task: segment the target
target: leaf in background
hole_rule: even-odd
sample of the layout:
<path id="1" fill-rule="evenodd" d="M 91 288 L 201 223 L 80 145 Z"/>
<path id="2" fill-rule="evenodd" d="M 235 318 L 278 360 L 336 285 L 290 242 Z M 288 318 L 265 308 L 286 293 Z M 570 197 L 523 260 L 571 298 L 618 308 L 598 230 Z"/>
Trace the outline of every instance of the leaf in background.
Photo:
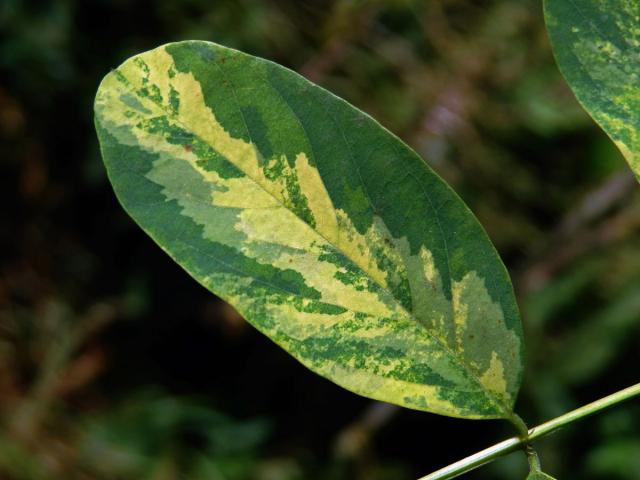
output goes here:
<path id="1" fill-rule="evenodd" d="M 627 480 L 635 480 L 640 478 L 640 442 L 636 434 L 629 438 L 609 439 L 607 443 L 600 446 L 589 453 L 585 467 L 585 471 L 592 475 L 596 475 L 600 478 Z"/>
<path id="2" fill-rule="evenodd" d="M 416 409 L 464 418 L 504 418 L 510 416 L 521 378 L 523 344 L 519 316 L 508 274 L 481 226 L 457 195 L 408 147 L 364 113 L 281 66 L 212 43 L 191 41 L 169 44 L 131 58 L 104 78 L 95 101 L 96 125 L 106 167 L 117 196 L 130 215 L 175 260 L 199 282 L 234 306 L 245 318 L 313 371 L 358 394 Z"/>
<path id="3" fill-rule="evenodd" d="M 640 179 L 640 54 L 640 8 L 637 0 L 545 0 L 545 18 L 554 52 L 561 71 L 581 104 L 609 135 L 620 149 L 636 175 Z"/>
<path id="4" fill-rule="evenodd" d="M 137 479 L 158 479 L 158 470 L 174 469 L 179 465 L 180 473 L 169 478 L 215 478 L 236 479 L 255 478 L 250 474 L 257 466 L 260 457 L 257 452 L 269 434 L 269 422 L 263 419 L 237 420 L 192 399 L 168 396 L 154 391 L 144 391 L 113 408 L 107 415 L 96 415 L 87 419 L 83 425 L 83 433 L 77 460 L 78 464 L 85 466 L 99 478 Z M 205 476 L 201 471 L 210 471 L 215 468 L 219 474 Z"/>
<path id="5" fill-rule="evenodd" d="M 634 340 L 640 327 L 640 286 L 637 282 L 621 291 L 619 295 L 611 299 L 609 305 L 583 320 L 562 343 L 562 348 L 554 355 L 548 355 L 549 365 L 556 365 L 554 373 L 561 378 L 564 385 L 579 385 L 612 368 L 612 361 L 626 353 Z M 589 351 L 589 355 L 585 355 L 584 351 Z"/>

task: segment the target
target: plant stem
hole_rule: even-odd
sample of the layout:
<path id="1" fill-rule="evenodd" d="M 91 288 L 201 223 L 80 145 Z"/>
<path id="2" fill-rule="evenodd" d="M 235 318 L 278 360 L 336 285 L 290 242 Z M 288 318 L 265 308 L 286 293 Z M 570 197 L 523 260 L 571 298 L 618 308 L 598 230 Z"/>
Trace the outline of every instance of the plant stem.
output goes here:
<path id="1" fill-rule="evenodd" d="M 528 438 L 528 432 L 529 430 L 526 424 L 519 415 L 518 416 L 514 411 L 508 419 L 508 420 L 515 428 L 518 432 L 520 437 L 524 438 Z"/>
<path id="2" fill-rule="evenodd" d="M 512 437 L 433 473 L 420 478 L 419 480 L 446 480 L 455 478 L 462 474 L 475 469 L 498 458 L 521 448 L 527 444 L 545 436 L 563 427 L 618 404 L 624 401 L 640 395 L 640 383 L 620 391 L 546 422 L 529 430 L 527 437 Z"/>
<path id="3" fill-rule="evenodd" d="M 530 472 L 540 472 L 541 470 L 541 465 L 538 454 L 534 451 L 536 450 L 532 450 L 527 452 L 527 459 L 529 464 Z"/>

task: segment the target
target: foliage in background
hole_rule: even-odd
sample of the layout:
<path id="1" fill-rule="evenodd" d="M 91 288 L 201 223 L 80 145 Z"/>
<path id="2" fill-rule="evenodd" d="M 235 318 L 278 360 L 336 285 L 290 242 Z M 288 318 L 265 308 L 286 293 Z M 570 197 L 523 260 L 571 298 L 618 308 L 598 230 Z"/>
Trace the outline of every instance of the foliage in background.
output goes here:
<path id="1" fill-rule="evenodd" d="M 556 0 L 545 0 L 545 18 L 560 68 L 567 79 L 578 100 L 611 137 L 626 158 L 636 175 L 640 175 L 640 119 L 638 112 L 640 107 L 639 80 L 640 59 L 637 54 L 640 43 L 640 19 L 637 1 L 629 0 L 582 0 L 574 2 L 564 2 Z"/>
<path id="2" fill-rule="evenodd" d="M 528 371 L 536 371 L 536 385 L 525 379 L 518 409 L 532 425 L 633 382 L 640 349 L 640 310 L 635 292 L 640 286 L 640 197 L 622 159 L 576 103 L 553 64 L 538 0 L 347 1 L 323 2 L 171 0 L 151 3 L 122 0 L 28 2 L 9 0 L 0 3 L 0 162 L 4 216 L 0 226 L 0 410 L 2 430 L 1 476 L 11 479 L 35 478 L 39 470 L 49 479 L 94 479 L 105 465 L 90 459 L 91 472 L 79 468 L 78 459 L 95 418 L 111 419 L 131 405 L 169 401 L 211 409 L 239 425 L 269 416 L 267 436 L 240 454 L 250 456 L 248 478 L 411 479 L 486 446 L 507 433 L 500 424 L 457 421 L 370 405 L 311 375 L 247 328 L 237 315 L 194 284 L 131 225 L 114 200 L 103 173 L 89 115 L 98 79 L 124 58 L 170 40 L 201 37 L 279 61 L 332 90 L 375 117 L 415 148 L 461 195 L 487 229 L 515 279 L 528 341 Z M 558 478 L 634 480 L 640 476 L 638 434 L 640 408 L 631 404 L 537 443 L 547 471 Z M 207 451 L 207 443 L 163 429 L 159 448 L 148 448 L 132 427 L 105 420 L 115 431 L 107 436 L 128 435 L 129 452 L 147 451 L 146 476 L 181 479 L 181 461 Z M 509 480 L 526 467 L 519 455 L 512 455 L 469 477 Z M 150 388 L 161 395 L 140 395 Z"/>

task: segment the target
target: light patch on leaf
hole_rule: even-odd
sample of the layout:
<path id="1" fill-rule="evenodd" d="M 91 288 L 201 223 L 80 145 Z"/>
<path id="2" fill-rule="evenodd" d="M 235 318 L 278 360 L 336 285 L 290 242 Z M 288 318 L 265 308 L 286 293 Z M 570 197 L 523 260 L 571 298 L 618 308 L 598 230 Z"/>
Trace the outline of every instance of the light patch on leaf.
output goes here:
<path id="1" fill-rule="evenodd" d="M 506 327 L 504 321 L 504 314 L 499 304 L 492 300 L 486 289 L 485 281 L 474 272 L 469 272 L 459 281 L 453 283 L 452 301 L 456 336 L 456 344 L 459 352 L 467 358 L 469 363 L 474 366 L 483 379 L 486 373 L 491 372 L 488 377 L 491 381 L 492 391 L 501 397 L 505 401 L 509 401 L 513 387 L 518 381 L 513 369 L 504 369 L 504 362 L 517 362 L 520 341 L 517 335 Z M 493 345 L 493 352 L 486 347 Z M 494 369 L 498 361 L 500 366 Z"/>
<path id="2" fill-rule="evenodd" d="M 321 292 L 323 301 L 372 315 L 389 316 L 398 315 L 397 305 L 390 297 L 382 298 L 381 291 L 355 288 L 353 284 L 348 284 L 339 280 L 339 272 L 344 270 L 344 266 L 331 261 L 322 260 L 324 252 L 334 248 L 310 227 L 298 221 L 290 211 L 283 208 L 269 210 L 254 209 L 241 211 L 240 222 L 234 227 L 247 236 L 247 242 L 241 246 L 242 253 L 262 261 L 267 261 L 279 268 L 296 270 L 305 278 L 305 283 Z M 289 228 L 281 227 L 289 224 Z"/>
<path id="3" fill-rule="evenodd" d="M 501 402 L 508 403 L 513 400 L 512 393 L 519 380 L 513 369 L 505 368 L 504 362 L 517 362 L 520 345 L 520 339 L 515 333 L 507 328 L 504 322 L 504 314 L 500 305 L 491 299 L 483 279 L 474 272 L 468 272 L 461 280 L 452 282 L 452 296 L 449 300 L 442 288 L 442 280 L 433 260 L 433 254 L 423 247 L 417 256 L 408 256 L 408 245 L 395 241 L 405 255 L 414 303 L 414 315 L 458 358 L 462 358 L 469 371 L 484 386 L 492 391 Z"/>
<path id="4" fill-rule="evenodd" d="M 482 384 L 488 389 L 501 395 L 505 395 L 507 391 L 507 385 L 505 377 L 505 370 L 503 365 L 496 352 L 492 352 L 491 361 L 489 367 L 481 377 L 480 379 Z"/>
<path id="5" fill-rule="evenodd" d="M 338 226 L 334 207 L 317 169 L 309 164 L 309 160 L 303 151 L 296 156 L 295 163 L 295 167 L 301 190 L 308 200 L 308 204 L 316 223 L 315 228 L 322 235 L 330 242 L 337 243 L 339 239 Z"/>
<path id="6" fill-rule="evenodd" d="M 327 370 L 322 373 L 335 379 L 336 383 L 347 389 L 367 396 L 374 399 L 385 401 L 386 398 L 403 398 L 407 407 L 422 410 L 427 409 L 433 411 L 449 412 L 455 416 L 459 415 L 459 408 L 443 398 L 442 389 L 434 386 L 422 385 L 401 381 L 391 383 L 382 381 L 380 376 L 364 371 L 335 364 L 326 365 Z"/>

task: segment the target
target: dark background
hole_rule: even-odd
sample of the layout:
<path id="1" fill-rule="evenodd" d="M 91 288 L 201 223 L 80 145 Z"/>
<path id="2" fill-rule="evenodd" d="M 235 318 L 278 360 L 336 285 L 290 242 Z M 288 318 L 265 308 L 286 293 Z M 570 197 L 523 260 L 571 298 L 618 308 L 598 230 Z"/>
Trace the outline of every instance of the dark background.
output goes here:
<path id="1" fill-rule="evenodd" d="M 0 0 L 0 423 L 0 479 L 142 479 L 165 480 L 414 479 L 514 433 L 508 425 L 493 421 L 464 421 L 385 406 L 354 395 L 313 374 L 247 325 L 234 311 L 198 285 L 139 230 L 118 205 L 105 176 L 92 123 L 92 100 L 101 78 L 130 55 L 173 40 L 207 39 L 271 59 L 300 72 L 371 114 L 411 145 L 457 190 L 485 226 L 511 272 L 522 310 L 528 345 L 527 371 L 517 410 L 531 426 L 638 381 L 640 345 L 640 190 L 615 148 L 578 105 L 555 67 L 545 32 L 539 0 L 237 0 L 84 0 L 36 1 Z M 640 405 L 635 401 L 570 427 L 538 443 L 544 467 L 561 479 L 640 479 Z M 470 479 L 524 479 L 524 455 L 516 453 L 466 476 Z"/>

